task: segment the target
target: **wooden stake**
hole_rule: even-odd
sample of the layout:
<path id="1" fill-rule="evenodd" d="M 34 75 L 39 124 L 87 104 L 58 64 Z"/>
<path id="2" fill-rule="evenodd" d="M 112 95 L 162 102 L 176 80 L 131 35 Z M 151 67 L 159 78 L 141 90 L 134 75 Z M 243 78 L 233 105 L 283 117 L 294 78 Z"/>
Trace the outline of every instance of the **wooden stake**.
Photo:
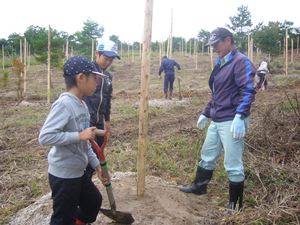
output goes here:
<path id="1" fill-rule="evenodd" d="M 286 48 L 286 36 L 283 41 L 284 42 L 283 45 L 283 58 L 285 58 L 286 54 L 285 52 Z"/>
<path id="2" fill-rule="evenodd" d="M 189 45 L 190 43 L 189 50 L 190 57 L 192 54 L 192 39 L 190 39 L 189 43 L 190 41 Z"/>
<path id="3" fill-rule="evenodd" d="M 20 61 L 23 62 L 23 51 L 22 40 L 20 37 Z"/>
<path id="4" fill-rule="evenodd" d="M 194 39 L 194 60 L 196 63 L 196 57 L 197 51 L 196 47 L 197 49 L 197 39 Z"/>
<path id="5" fill-rule="evenodd" d="M 167 54 L 166 54 L 168 58 L 169 56 L 170 42 L 170 35 L 168 36 L 167 45 Z"/>
<path id="6" fill-rule="evenodd" d="M 47 101 L 49 105 L 51 101 L 51 66 L 50 68 L 51 64 L 51 28 L 49 24 L 48 29 L 48 52 L 47 69 L 48 71 L 47 76 L 48 74 L 47 79 Z"/>
<path id="7" fill-rule="evenodd" d="M 142 59 L 142 43 L 140 41 L 139 46 L 140 59 Z"/>
<path id="8" fill-rule="evenodd" d="M 181 79 L 178 75 L 177 77 L 178 82 L 179 94 L 179 100 L 182 100 L 181 85 L 180 83 Z"/>
<path id="9" fill-rule="evenodd" d="M 4 72 L 5 67 L 4 60 L 5 60 L 4 51 L 4 46 L 2 43 L 2 68 Z"/>
<path id="10" fill-rule="evenodd" d="M 251 34 L 250 39 L 250 59 L 252 63 L 253 61 L 253 38 Z"/>
<path id="11" fill-rule="evenodd" d="M 121 59 L 123 55 L 123 49 L 122 42 L 120 42 L 120 55 Z"/>
<path id="12" fill-rule="evenodd" d="M 198 70 L 198 53 L 196 53 L 196 61 L 195 59 L 196 63 L 196 70 Z"/>
<path id="13" fill-rule="evenodd" d="M 299 35 L 297 38 L 297 56 L 299 53 Z"/>
<path id="14" fill-rule="evenodd" d="M 248 39 L 247 46 L 248 48 L 247 55 L 250 60 L 250 34 L 248 34 Z"/>
<path id="15" fill-rule="evenodd" d="M 147 149 L 148 141 L 148 117 L 149 113 L 148 111 L 149 105 L 148 100 L 149 102 L 149 94 L 150 72 L 150 62 L 151 44 L 152 26 L 153 4 L 153 0 L 145 0 L 145 7 L 144 26 L 143 51 L 141 73 L 141 95 L 140 99 L 139 122 L 139 136 L 138 143 L 137 166 L 137 196 L 143 196 L 145 189 L 145 175 L 144 154 Z"/>
<path id="16" fill-rule="evenodd" d="M 67 37 L 66 44 L 65 55 L 66 61 L 69 57 L 69 41 Z"/>
<path id="17" fill-rule="evenodd" d="M 286 27 L 285 45 L 286 43 L 285 50 L 285 74 L 287 77 L 288 73 L 288 30 Z"/>
<path id="18" fill-rule="evenodd" d="M 161 65 L 162 57 L 162 43 L 159 43 L 159 65 Z"/>
<path id="19" fill-rule="evenodd" d="M 127 47 L 127 61 L 129 65 L 130 63 L 130 47 L 128 42 Z"/>
<path id="20" fill-rule="evenodd" d="M 293 49 L 293 39 L 291 39 L 291 63 L 293 63 L 294 54 Z"/>
<path id="21" fill-rule="evenodd" d="M 210 53 L 211 65 L 211 69 L 212 71 L 214 66 L 213 57 L 213 49 L 210 45 L 209 49 Z"/>
<path id="22" fill-rule="evenodd" d="M 20 58 L 21 64 L 23 61 L 23 49 L 22 40 L 20 37 Z M 20 75 L 21 78 L 23 78 L 23 72 L 21 72 Z M 21 88 L 21 85 L 20 86 Z"/>
<path id="23" fill-rule="evenodd" d="M 94 50 L 94 39 L 92 39 L 92 43 L 91 56 L 91 61 L 93 61 L 94 57 L 94 53 L 95 55 Z"/>
<path id="24" fill-rule="evenodd" d="M 28 70 L 30 68 L 31 62 L 31 48 L 28 42 Z"/>
<path id="25" fill-rule="evenodd" d="M 133 64 L 134 60 L 134 42 L 132 45 L 132 60 L 131 60 Z"/>
<path id="26" fill-rule="evenodd" d="M 195 45 L 196 50 L 195 55 L 195 60 L 196 66 L 195 67 L 197 71 L 198 67 L 198 43 L 200 43 L 196 41 L 196 47 Z"/>
<path id="27" fill-rule="evenodd" d="M 173 46 L 173 38 L 172 34 L 173 28 L 173 7 L 171 10 L 171 23 L 170 38 L 170 45 L 169 52 L 170 50 L 169 54 L 169 57 L 172 58 Z"/>
<path id="28" fill-rule="evenodd" d="M 23 44 L 24 50 L 24 81 L 23 83 L 24 87 L 23 91 L 24 95 L 25 96 L 27 89 L 27 44 L 26 37 L 24 37 L 24 46 Z"/>

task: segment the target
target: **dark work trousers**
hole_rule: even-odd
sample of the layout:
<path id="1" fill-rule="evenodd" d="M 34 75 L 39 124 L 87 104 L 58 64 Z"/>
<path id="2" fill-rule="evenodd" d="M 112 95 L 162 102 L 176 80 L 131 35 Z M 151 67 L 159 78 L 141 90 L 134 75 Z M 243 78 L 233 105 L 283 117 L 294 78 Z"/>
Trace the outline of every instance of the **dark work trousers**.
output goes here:
<path id="1" fill-rule="evenodd" d="M 76 217 L 77 218 L 84 222 L 91 223 L 95 221 L 101 206 L 102 202 L 102 197 L 98 189 L 87 175 L 86 172 L 82 177 L 69 179 L 59 178 L 50 174 L 49 174 L 49 181 L 52 192 L 53 206 L 53 213 L 51 217 L 50 225 L 74 225 Z"/>
<path id="2" fill-rule="evenodd" d="M 257 74 L 259 78 L 259 81 L 257 85 L 257 89 L 259 89 L 263 87 L 263 85 L 265 89 L 267 86 L 266 74 L 264 73 L 259 73 Z"/>
<path id="3" fill-rule="evenodd" d="M 88 163 L 87 169 L 86 167 L 86 172 L 89 178 L 90 178 L 91 180 L 93 175 L 95 171 Z M 103 136 L 96 136 L 96 141 L 99 146 L 100 148 L 101 146 L 102 145 L 104 140 Z M 99 129 L 104 129 L 104 123 L 99 123 L 96 127 Z M 95 153 L 97 156 L 98 158 L 98 156 L 94 149 L 93 149 Z"/>
<path id="4" fill-rule="evenodd" d="M 165 74 L 164 83 L 164 93 L 167 94 L 169 89 L 170 93 L 174 92 L 173 91 L 173 85 L 175 78 L 175 74 Z"/>

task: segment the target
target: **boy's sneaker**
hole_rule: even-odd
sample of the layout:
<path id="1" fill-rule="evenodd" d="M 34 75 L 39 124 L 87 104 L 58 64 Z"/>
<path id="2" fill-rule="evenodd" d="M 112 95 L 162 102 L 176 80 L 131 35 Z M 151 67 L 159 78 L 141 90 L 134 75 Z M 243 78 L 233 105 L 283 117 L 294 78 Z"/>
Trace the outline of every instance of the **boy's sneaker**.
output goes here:
<path id="1" fill-rule="evenodd" d="M 91 225 L 91 223 L 87 223 L 80 221 L 82 220 L 76 219 L 75 221 L 75 225 Z"/>

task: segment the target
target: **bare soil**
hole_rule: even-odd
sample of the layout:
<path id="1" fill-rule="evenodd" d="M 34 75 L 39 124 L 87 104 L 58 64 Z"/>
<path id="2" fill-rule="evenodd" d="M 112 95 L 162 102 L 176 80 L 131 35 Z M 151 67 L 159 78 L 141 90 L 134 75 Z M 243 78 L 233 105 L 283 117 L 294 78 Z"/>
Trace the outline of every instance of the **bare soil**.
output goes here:
<path id="1" fill-rule="evenodd" d="M 138 133 L 138 112 L 140 63 L 136 62 L 129 65 L 122 62 L 116 62 L 114 77 L 114 94 L 112 106 L 112 135 L 107 151 L 107 156 L 111 171 L 115 176 L 113 186 L 118 210 L 131 212 L 135 219 L 135 224 L 163 224 L 167 225 L 180 224 L 184 225 L 193 224 L 226 224 L 227 218 L 240 217 L 239 213 L 234 214 L 224 208 L 228 199 L 227 178 L 220 169 L 209 185 L 208 195 L 198 196 L 181 193 L 178 189 L 181 185 L 188 185 L 191 181 L 194 173 L 193 169 L 198 158 L 198 150 L 191 149 L 195 146 L 195 139 L 203 140 L 205 132 L 197 130 L 195 126 L 199 113 L 203 108 L 210 96 L 207 86 L 209 71 L 208 56 L 203 58 L 198 70 L 193 69 L 192 58 L 179 56 L 179 61 L 183 68 L 181 75 L 184 101 L 178 101 L 177 87 L 175 82 L 175 95 L 172 101 L 163 99 L 162 90 L 162 81 L 158 80 L 155 75 L 158 69 L 158 60 L 153 60 L 150 93 L 149 135 L 152 142 L 158 144 L 162 143 L 172 137 L 179 140 L 183 137 L 187 139 L 186 150 L 196 152 L 188 155 L 189 159 L 177 159 L 175 175 L 168 171 L 157 171 L 152 162 L 146 160 L 146 188 L 144 197 L 137 198 L 135 169 L 135 163 Z M 7 86 L 1 88 L 0 95 L 0 224 L 26 224 L 39 225 L 48 224 L 51 212 L 51 203 L 47 175 L 47 148 L 39 146 L 37 139 L 40 128 L 50 108 L 46 101 L 46 71 L 44 66 L 32 66 L 29 73 L 30 80 L 26 100 L 30 103 L 17 104 L 15 85 L 16 78 L 12 76 Z M 250 129 L 250 135 L 260 123 L 259 117 L 262 110 L 280 103 L 285 98 L 284 89 L 289 93 L 300 93 L 299 75 L 295 74 L 292 81 L 281 86 L 276 79 L 270 79 L 269 90 L 256 94 L 256 100 L 252 108 L 252 125 Z M 64 89 L 60 70 L 53 70 L 53 101 Z M 253 187 L 246 182 L 245 207 L 244 213 L 255 210 L 255 203 L 252 204 Z M 99 214 L 96 224 L 115 224 L 103 215 Z M 102 185 L 95 181 L 99 187 L 104 198 L 103 207 L 109 208 L 105 191 Z M 177 156 L 176 142 L 170 152 L 170 157 Z M 255 143 L 255 140 L 248 139 L 247 143 Z M 299 209 L 299 205 L 294 208 Z"/>
<path id="2" fill-rule="evenodd" d="M 202 196 L 188 195 L 178 191 L 177 185 L 165 181 L 160 178 L 152 176 L 147 176 L 146 181 L 146 188 L 144 196 L 137 198 L 136 192 L 136 182 L 134 173 L 125 173 L 115 172 L 113 179 L 114 193 L 118 211 L 130 212 L 136 221 L 132 224 L 154 225 L 163 224 L 167 225 L 180 224 L 184 225 L 201 224 L 219 224 L 218 218 L 225 214 L 229 214 L 229 211 L 219 210 L 213 206 L 210 194 Z M 51 206 L 52 202 L 49 193 L 28 207 L 18 212 L 9 224 L 38 225 L 49 224 L 51 212 Z M 107 217 L 100 213 L 95 224 L 117 224 Z M 107 200 L 105 191 L 96 179 L 95 183 L 102 189 L 104 197 L 103 208 L 109 208 L 109 204 Z"/>

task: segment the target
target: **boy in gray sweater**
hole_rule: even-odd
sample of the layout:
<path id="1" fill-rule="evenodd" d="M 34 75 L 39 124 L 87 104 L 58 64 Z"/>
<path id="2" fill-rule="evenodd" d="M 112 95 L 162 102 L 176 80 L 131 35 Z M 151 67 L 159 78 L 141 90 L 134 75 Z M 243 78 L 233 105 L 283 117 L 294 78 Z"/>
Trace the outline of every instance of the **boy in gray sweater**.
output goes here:
<path id="1" fill-rule="evenodd" d="M 52 105 L 51 110 L 40 132 L 39 139 L 40 144 L 50 146 L 52 146 L 48 155 L 48 161 L 49 165 L 48 169 L 49 181 L 52 192 L 53 206 L 53 213 L 51 217 L 50 225 L 64 225 L 85 224 L 90 223 L 95 221 L 102 203 L 102 197 L 99 191 L 91 180 L 87 177 L 85 169 L 89 163 L 96 171 L 98 177 L 104 184 L 108 182 L 109 178 L 103 176 L 99 162 L 88 141 L 96 137 L 96 127 L 89 127 L 90 121 L 90 117 L 88 109 L 84 101 L 82 100 L 83 96 L 88 96 L 92 95 L 96 87 L 96 75 L 105 76 L 96 70 L 95 66 L 86 58 L 79 56 L 73 56 L 64 65 L 64 77 L 67 89 L 67 92 L 61 94 L 59 98 Z"/>

